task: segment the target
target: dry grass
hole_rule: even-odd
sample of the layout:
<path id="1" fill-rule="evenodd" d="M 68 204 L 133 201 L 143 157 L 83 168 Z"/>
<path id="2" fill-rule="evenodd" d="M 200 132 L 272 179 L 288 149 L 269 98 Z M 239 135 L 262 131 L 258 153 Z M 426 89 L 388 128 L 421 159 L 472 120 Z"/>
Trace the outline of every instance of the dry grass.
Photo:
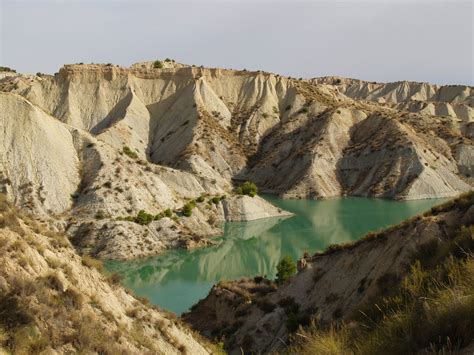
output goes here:
<path id="1" fill-rule="evenodd" d="M 474 226 L 464 226 L 447 242 L 430 249 L 430 253 L 420 252 L 409 273 L 391 295 L 380 299 L 374 299 L 358 312 L 337 328 L 333 326 L 328 329 L 314 325 L 305 331 L 300 331 L 293 338 L 293 345 L 288 349 L 289 353 L 308 354 L 403 354 L 416 353 L 422 350 L 428 350 L 433 353 L 452 353 L 470 344 L 474 338 L 474 262 Z"/>
<path id="2" fill-rule="evenodd" d="M 94 268 L 100 272 L 102 272 L 101 273 L 105 271 L 102 261 L 99 260 L 91 257 L 87 255 L 84 255 L 82 258 L 82 264 L 89 267 Z"/>
<path id="3" fill-rule="evenodd" d="M 106 307 L 107 300 L 99 297 L 88 288 L 96 286 L 88 283 L 96 281 L 98 289 L 107 291 L 109 286 L 113 286 L 110 296 L 119 298 L 124 295 L 118 288 L 119 279 L 117 275 L 104 275 L 107 277 L 88 279 L 85 285 L 81 280 L 83 272 L 90 274 L 91 268 L 104 272 L 104 268 L 101 261 L 85 256 L 79 261 L 64 234 L 56 231 L 52 231 L 36 222 L 32 216 L 17 211 L 0 194 L 0 213 L 2 226 L 12 230 L 0 236 L 0 264 L 7 266 L 0 269 L 0 353 L 25 354 L 39 354 L 48 348 L 63 351 L 65 346 L 75 353 L 119 354 L 124 353 L 158 353 L 160 349 L 155 349 L 156 338 L 161 336 L 177 349 L 184 352 L 188 351 L 181 341 L 161 332 L 153 331 L 156 318 L 153 307 L 147 306 L 145 300 L 136 300 L 134 316 L 140 316 L 140 320 L 118 317 Z M 126 296 L 121 306 L 125 307 L 129 306 L 130 297 Z"/>

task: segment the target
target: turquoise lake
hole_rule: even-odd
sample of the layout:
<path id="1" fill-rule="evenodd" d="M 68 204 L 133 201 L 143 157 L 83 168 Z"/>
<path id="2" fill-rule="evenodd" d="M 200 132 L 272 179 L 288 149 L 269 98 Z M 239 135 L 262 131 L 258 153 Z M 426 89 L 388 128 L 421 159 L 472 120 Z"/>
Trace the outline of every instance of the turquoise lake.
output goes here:
<path id="1" fill-rule="evenodd" d="M 234 279 L 245 276 L 266 275 L 271 278 L 275 276 L 277 264 L 283 256 L 289 255 L 295 260 L 303 255 L 305 251 L 312 253 L 323 250 L 330 244 L 340 243 L 358 239 L 367 233 L 388 226 L 425 211 L 444 200 L 395 201 L 363 198 L 339 198 L 319 201 L 309 200 L 284 200 L 269 196 L 263 196 L 268 200 L 279 207 L 296 214 L 292 217 L 266 219 L 249 222 L 225 223 L 223 237 L 216 239 L 218 245 L 208 248 L 189 251 L 181 250 L 168 251 L 158 256 L 137 261 L 110 261 L 105 264 L 109 271 L 116 272 L 123 276 L 123 284 L 134 291 L 137 295 L 147 297 L 152 303 L 178 314 L 186 311 L 195 303 L 206 296 L 212 285 L 223 279 Z"/>

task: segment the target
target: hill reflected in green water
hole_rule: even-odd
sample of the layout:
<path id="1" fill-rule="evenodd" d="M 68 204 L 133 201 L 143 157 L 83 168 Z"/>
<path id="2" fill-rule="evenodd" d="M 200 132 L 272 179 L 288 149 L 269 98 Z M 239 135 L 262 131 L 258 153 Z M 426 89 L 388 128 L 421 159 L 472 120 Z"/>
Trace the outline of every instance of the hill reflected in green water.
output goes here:
<path id="1" fill-rule="evenodd" d="M 306 200 L 284 200 L 266 196 L 268 200 L 282 208 L 295 213 L 293 217 L 265 219 L 251 222 L 228 223 L 224 224 L 224 236 L 218 239 L 218 245 L 208 248 L 189 251 L 169 251 L 159 256 L 138 261 L 107 262 L 106 267 L 111 271 L 120 273 L 124 278 L 123 283 L 139 295 L 148 297 L 151 302 L 179 314 L 186 310 L 200 299 L 206 296 L 211 286 L 222 279 L 233 279 L 245 276 L 266 275 L 274 278 L 277 264 L 283 255 L 290 255 L 296 260 L 306 251 L 312 253 L 325 249 L 328 245 L 357 239 L 368 232 L 394 224 L 428 209 L 443 200 L 426 200 L 401 202 L 361 198 L 340 198 L 322 201 Z"/>

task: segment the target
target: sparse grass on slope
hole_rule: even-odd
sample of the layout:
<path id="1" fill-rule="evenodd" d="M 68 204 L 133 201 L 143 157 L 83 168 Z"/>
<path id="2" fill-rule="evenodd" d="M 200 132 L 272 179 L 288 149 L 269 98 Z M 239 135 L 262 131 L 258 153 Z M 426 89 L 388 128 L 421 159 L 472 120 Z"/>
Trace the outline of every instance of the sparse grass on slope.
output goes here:
<path id="1" fill-rule="evenodd" d="M 453 242 L 441 247 L 433 247 L 429 254 L 425 250 L 421 250 L 408 275 L 390 296 L 378 300 L 374 299 L 365 309 L 361 310 L 342 325 L 322 328 L 315 324 L 306 330 L 300 330 L 294 337 L 293 345 L 288 353 L 311 354 L 410 354 L 425 351 L 429 353 L 449 353 L 474 343 L 474 254 L 474 225 L 462 227 L 452 238 Z"/>
<path id="2" fill-rule="evenodd" d="M 64 233 L 55 232 L 14 207 L 6 199 L 0 192 L 0 354 L 80 353 L 95 354 L 152 354 L 170 351 L 189 353 L 200 348 L 195 340 L 190 341 L 189 332 L 170 315 L 164 317 L 164 312 L 148 304 L 146 300 L 133 297 L 129 292 L 121 287 L 117 275 L 106 274 L 101 262 L 86 256 L 82 258 L 75 253 Z M 212 348 L 207 342 L 202 341 L 201 345 Z"/>

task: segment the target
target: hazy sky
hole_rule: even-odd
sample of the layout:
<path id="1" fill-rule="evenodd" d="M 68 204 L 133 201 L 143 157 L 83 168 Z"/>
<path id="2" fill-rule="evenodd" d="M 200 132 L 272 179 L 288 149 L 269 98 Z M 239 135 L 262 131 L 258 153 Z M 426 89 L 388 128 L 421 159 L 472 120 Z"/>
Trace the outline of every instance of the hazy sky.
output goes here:
<path id="1" fill-rule="evenodd" d="M 458 83 L 473 85 L 473 1 L 450 0 L 422 1 L 395 0 L 363 1 L 350 0 L 342 1 L 273 1 L 265 0 L 243 1 L 135 1 L 89 0 L 85 1 L 51 0 L 0 0 L 0 65 L 10 66 L 22 72 L 56 72 L 64 63 L 113 63 L 127 66 L 135 62 L 170 57 L 180 62 L 213 67 L 260 69 L 298 77 L 337 75 L 379 81 L 411 80 L 438 83 Z"/>

